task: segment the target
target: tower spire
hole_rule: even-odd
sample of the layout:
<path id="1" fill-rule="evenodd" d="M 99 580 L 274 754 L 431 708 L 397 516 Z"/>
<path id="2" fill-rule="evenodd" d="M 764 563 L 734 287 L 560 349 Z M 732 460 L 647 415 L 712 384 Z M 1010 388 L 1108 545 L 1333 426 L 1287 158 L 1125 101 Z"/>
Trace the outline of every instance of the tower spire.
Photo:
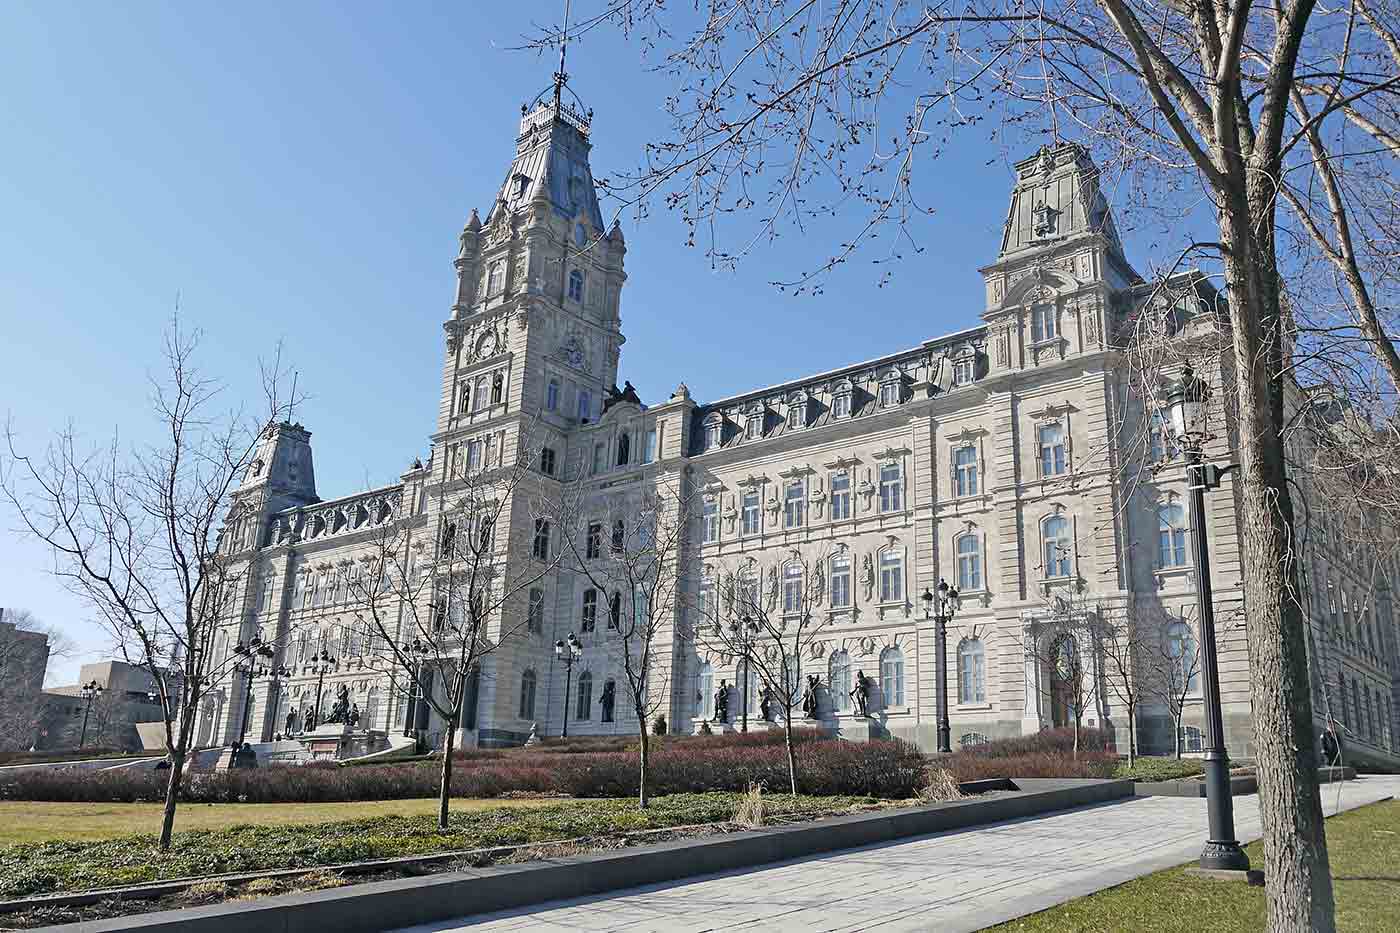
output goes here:
<path id="1" fill-rule="evenodd" d="M 560 63 L 558 71 L 554 74 L 554 104 L 557 113 L 560 106 L 563 87 L 567 84 L 568 76 L 565 69 L 568 31 L 568 23 L 570 8 L 570 0 L 564 0 L 564 16 L 560 40 Z"/>

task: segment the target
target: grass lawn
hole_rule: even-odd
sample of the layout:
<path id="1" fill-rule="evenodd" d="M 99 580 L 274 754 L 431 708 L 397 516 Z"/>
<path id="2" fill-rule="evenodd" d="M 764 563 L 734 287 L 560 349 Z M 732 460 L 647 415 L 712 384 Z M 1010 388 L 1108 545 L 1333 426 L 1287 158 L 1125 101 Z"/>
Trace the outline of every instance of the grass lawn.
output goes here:
<path id="1" fill-rule="evenodd" d="M 163 806 L 159 803 L 91 803 L 0 801 L 0 845 L 67 840 L 103 840 L 131 834 L 159 832 Z M 308 824 L 393 815 L 407 816 L 436 815 L 438 800 L 429 798 L 379 801 L 277 804 L 205 803 L 180 803 L 176 813 L 176 831 L 224 829 L 241 825 Z M 513 799 L 451 799 L 452 812 L 463 812 L 494 807 L 529 807 L 555 802 L 551 800 Z"/>
<path id="2" fill-rule="evenodd" d="M 434 815 L 383 815 L 354 820 L 291 825 L 285 822 L 177 832 L 169 852 L 158 853 L 153 835 L 122 836 L 107 840 L 51 842 L 0 846 L 0 899 L 54 892 L 83 890 L 171 878 L 278 869 L 311 869 L 354 861 L 589 837 L 601 841 L 635 831 L 731 821 L 742 795 L 735 793 L 675 794 L 656 798 L 645 811 L 629 799 L 575 799 L 524 806 L 495 806 L 493 800 L 470 811 L 455 800 L 448 833 L 438 833 Z M 763 797 L 768 818 L 820 816 L 850 811 L 854 807 L 881 804 L 866 797 L 792 797 L 777 794 Z M 208 805 L 209 810 L 238 807 L 238 812 L 343 807 L 345 812 L 364 811 L 365 803 L 296 805 Z M 185 814 L 202 808 L 190 806 Z"/>
<path id="3" fill-rule="evenodd" d="M 1191 878 L 1180 867 L 1159 872 L 991 929 L 1003 933 L 1059 933 L 1066 931 L 1148 930 L 1163 933 L 1214 930 L 1262 931 L 1265 927 L 1266 906 L 1263 888 Z M 1351 933 L 1400 930 L 1400 800 L 1373 804 L 1326 820 L 1329 853 L 1337 907 L 1337 929 Z M 1265 869 L 1261 842 L 1246 847 L 1252 866 Z"/>

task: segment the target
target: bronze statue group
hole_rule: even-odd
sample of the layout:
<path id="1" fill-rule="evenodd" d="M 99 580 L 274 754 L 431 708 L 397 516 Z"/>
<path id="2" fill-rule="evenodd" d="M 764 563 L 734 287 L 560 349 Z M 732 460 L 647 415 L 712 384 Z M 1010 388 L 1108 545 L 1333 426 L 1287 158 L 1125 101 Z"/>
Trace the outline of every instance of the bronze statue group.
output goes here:
<path id="1" fill-rule="evenodd" d="M 868 718 L 870 699 L 875 682 L 862 671 L 857 671 L 855 685 L 848 694 L 854 703 L 856 715 L 861 718 Z M 823 688 L 820 676 L 816 674 L 809 674 L 801 703 L 805 718 L 814 721 L 820 717 L 820 693 Z M 762 722 L 773 722 L 780 708 L 780 697 L 771 683 L 765 681 L 759 696 L 759 715 Z M 714 714 L 707 722 L 730 723 L 729 696 L 732 688 L 726 680 L 722 680 L 714 695 Z"/>

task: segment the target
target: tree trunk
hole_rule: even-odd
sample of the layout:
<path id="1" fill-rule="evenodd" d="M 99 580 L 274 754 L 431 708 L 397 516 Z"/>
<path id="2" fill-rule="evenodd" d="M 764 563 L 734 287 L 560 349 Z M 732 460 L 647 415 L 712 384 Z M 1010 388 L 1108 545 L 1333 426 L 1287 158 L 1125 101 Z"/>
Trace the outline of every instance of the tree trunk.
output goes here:
<path id="1" fill-rule="evenodd" d="M 649 748 L 649 738 L 644 713 L 639 710 L 638 715 L 639 737 L 639 754 L 638 797 L 639 807 L 645 809 L 649 804 L 648 782 Z"/>
<path id="2" fill-rule="evenodd" d="M 796 797 L 798 793 L 796 774 L 797 769 L 795 755 L 795 747 L 793 739 L 791 706 L 788 705 L 785 716 L 785 742 L 789 773 L 791 794 Z"/>
<path id="3" fill-rule="evenodd" d="M 440 776 L 438 822 L 438 827 L 441 832 L 446 832 L 448 828 L 449 805 L 452 771 L 452 755 L 457 725 L 457 717 L 452 717 L 447 721 L 443 744 L 443 757 Z"/>
<path id="4" fill-rule="evenodd" d="M 159 851 L 167 852 L 171 843 L 177 802 L 182 782 L 182 776 L 187 754 L 183 749 L 176 749 L 171 752 L 171 765 L 165 798 L 159 844 Z"/>
<path id="5" fill-rule="evenodd" d="M 1283 424 L 1284 329 L 1273 250 L 1273 189 L 1258 171 L 1220 204 L 1220 227 L 1226 244 L 1225 269 L 1230 298 L 1241 470 L 1234 487 L 1242 502 L 1240 553 L 1246 607 L 1246 630 L 1263 836 L 1269 931 L 1329 931 L 1335 930 L 1334 903 L 1317 776 L 1303 619 L 1296 594 L 1296 536 L 1280 431 Z"/>
<path id="6" fill-rule="evenodd" d="M 1129 769 L 1135 765 L 1136 753 L 1135 707 L 1135 703 L 1130 700 L 1127 704 L 1129 746 L 1128 753 L 1128 759 Z"/>
<path id="7" fill-rule="evenodd" d="M 1182 718 L 1180 714 L 1176 714 L 1171 717 L 1174 725 L 1174 741 L 1175 757 L 1177 761 L 1181 760 L 1182 754 L 1181 731 L 1182 733 Z"/>

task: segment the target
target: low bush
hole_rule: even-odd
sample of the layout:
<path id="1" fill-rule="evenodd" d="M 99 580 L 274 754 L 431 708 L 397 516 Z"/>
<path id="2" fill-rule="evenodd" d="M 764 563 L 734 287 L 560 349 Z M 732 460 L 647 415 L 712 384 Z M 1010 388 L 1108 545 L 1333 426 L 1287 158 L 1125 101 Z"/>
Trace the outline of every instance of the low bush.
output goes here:
<path id="1" fill-rule="evenodd" d="M 1138 757 L 1131 768 L 1123 761 L 1116 770 L 1114 776 L 1120 778 L 1129 778 L 1136 781 L 1149 782 L 1175 780 L 1201 775 L 1204 770 L 1202 761 L 1194 759 L 1178 759 L 1166 757 Z"/>
<path id="2" fill-rule="evenodd" d="M 471 750 L 456 759 L 450 790 L 455 797 L 494 798 L 506 793 L 562 793 L 577 797 L 629 797 L 637 791 L 637 754 L 620 736 L 545 744 L 527 749 Z M 189 802 L 302 803 L 429 797 L 437 795 L 440 761 L 342 767 L 328 762 L 187 775 L 181 797 Z M 744 791 L 753 783 L 775 793 L 789 789 L 786 752 L 781 731 L 669 739 L 654 743 L 650 757 L 649 790 L 657 795 L 714 791 Z M 859 744 L 822 739 L 814 729 L 794 733 L 800 792 L 815 795 L 854 794 L 892 798 L 913 797 L 923 783 L 923 760 L 918 748 L 899 740 Z M 0 775 L 0 798 L 16 800 L 130 802 L 162 800 L 168 772 L 145 770 L 80 772 L 58 769 Z"/>
<path id="3" fill-rule="evenodd" d="M 994 740 L 985 744 L 962 749 L 939 761 L 939 766 L 946 768 L 959 782 L 1000 777 L 1038 777 L 1105 778 L 1113 776 L 1120 760 L 1113 749 L 1113 734 L 1107 730 L 1081 729 L 1079 735 L 1079 752 L 1074 752 L 1074 729 L 1061 727 L 1030 735 Z"/>

